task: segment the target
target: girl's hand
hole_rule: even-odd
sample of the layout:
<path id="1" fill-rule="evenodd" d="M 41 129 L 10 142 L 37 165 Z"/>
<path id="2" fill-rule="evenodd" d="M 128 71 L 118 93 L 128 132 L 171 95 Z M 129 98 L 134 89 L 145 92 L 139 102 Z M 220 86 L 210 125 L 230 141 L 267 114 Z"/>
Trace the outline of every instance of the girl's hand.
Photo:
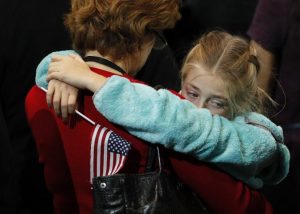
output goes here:
<path id="1" fill-rule="evenodd" d="M 102 86 L 105 82 L 106 78 L 102 76 L 91 71 L 87 64 L 83 60 L 80 56 L 76 55 L 71 55 L 65 56 L 55 55 L 52 57 L 52 61 L 49 66 L 48 72 L 47 81 L 54 79 L 59 80 L 80 89 L 87 89 L 94 92 Z"/>
<path id="2" fill-rule="evenodd" d="M 47 80 L 48 81 L 55 79 L 59 80 L 80 89 L 87 89 L 87 85 L 88 85 L 91 77 L 90 77 L 93 73 L 88 66 L 82 59 L 80 56 L 76 55 L 68 55 L 66 56 L 54 55 L 50 64 L 49 65 Z"/>
<path id="3" fill-rule="evenodd" d="M 48 106 L 51 107 L 53 106 L 55 113 L 59 116 L 61 116 L 64 122 L 67 122 L 69 114 L 73 114 L 75 111 L 77 105 L 78 89 L 72 86 L 58 80 L 53 79 L 49 82 L 48 87 L 47 95 L 46 97 Z"/>

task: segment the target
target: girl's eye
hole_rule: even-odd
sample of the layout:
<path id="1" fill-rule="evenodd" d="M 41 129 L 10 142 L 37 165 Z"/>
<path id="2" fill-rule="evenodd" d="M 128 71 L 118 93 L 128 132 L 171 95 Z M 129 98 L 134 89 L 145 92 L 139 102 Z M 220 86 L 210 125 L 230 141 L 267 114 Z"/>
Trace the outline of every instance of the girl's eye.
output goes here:
<path id="1" fill-rule="evenodd" d="M 199 95 L 197 93 L 190 91 L 187 92 L 187 93 L 189 97 L 195 99 L 196 97 L 197 99 Z"/>
<path id="2" fill-rule="evenodd" d="M 212 99 L 210 101 L 209 99 L 208 105 L 211 107 L 221 109 L 225 108 L 226 105 L 223 101 Z"/>

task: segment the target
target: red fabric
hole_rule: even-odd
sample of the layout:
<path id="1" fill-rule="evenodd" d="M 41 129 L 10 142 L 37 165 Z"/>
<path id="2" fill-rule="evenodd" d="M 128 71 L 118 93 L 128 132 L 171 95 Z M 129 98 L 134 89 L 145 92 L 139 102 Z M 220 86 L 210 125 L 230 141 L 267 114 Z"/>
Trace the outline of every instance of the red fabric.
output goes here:
<path id="1" fill-rule="evenodd" d="M 173 90 L 169 89 L 169 91 L 182 99 L 185 99 L 182 95 L 177 92 Z"/>
<path id="2" fill-rule="evenodd" d="M 44 172 L 46 181 L 49 191 L 53 194 L 55 213 L 59 214 L 71 213 L 92 214 L 93 202 L 90 180 L 89 162 L 90 160 L 90 146 L 91 136 L 94 126 L 82 118 L 77 115 L 73 116 L 68 124 L 63 123 L 61 119 L 56 116 L 52 109 L 48 108 L 46 101 L 45 92 L 34 86 L 27 95 L 26 100 L 26 107 L 27 117 L 36 141 L 36 145 L 39 153 L 39 160 L 44 166 Z M 249 188 L 241 182 L 234 179 L 226 174 L 198 161 L 189 158 L 183 155 L 168 151 L 172 167 L 182 180 L 196 191 L 211 209 L 216 213 L 272 213 L 272 209 L 270 205 L 260 193 Z M 97 123 L 114 131 L 119 135 L 131 143 L 132 148 L 129 153 L 124 167 L 121 172 L 142 172 L 145 166 L 148 148 L 147 144 L 131 135 L 121 128 L 112 124 L 103 117 L 95 108 L 92 101 L 92 94 L 88 93 L 84 93 L 83 99 L 79 108 L 80 111 Z M 97 69 L 91 69 L 107 77 L 113 74 Z"/>
<path id="3" fill-rule="evenodd" d="M 236 180 L 229 175 L 207 164 L 182 154 L 172 152 L 170 155 L 170 160 L 174 170 L 181 180 L 199 194 L 199 195 L 213 212 L 213 213 L 230 214 L 270 214 L 274 212 L 271 205 L 261 193 L 252 189 L 240 181 Z"/>
<path id="4" fill-rule="evenodd" d="M 60 128 L 62 125 L 60 120 L 56 118 L 54 113 L 48 108 L 46 103 L 45 92 L 34 86 L 27 95 L 25 104 L 27 116 L 36 144 L 39 155 L 39 162 L 44 165 L 44 173 L 47 186 L 49 191 L 52 193 L 53 197 L 54 210 L 56 214 L 73 213 L 79 213 L 74 191 L 73 183 L 63 147 L 62 131 Z"/>

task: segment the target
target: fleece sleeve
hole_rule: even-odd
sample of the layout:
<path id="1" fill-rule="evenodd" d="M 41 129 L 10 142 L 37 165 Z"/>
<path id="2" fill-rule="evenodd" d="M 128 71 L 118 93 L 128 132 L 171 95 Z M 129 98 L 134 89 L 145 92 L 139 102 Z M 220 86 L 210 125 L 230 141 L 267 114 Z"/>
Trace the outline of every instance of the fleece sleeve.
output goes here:
<path id="1" fill-rule="evenodd" d="M 182 100 L 168 91 L 163 89 L 157 91 L 150 87 L 139 83 L 131 83 L 126 79 L 121 77 L 113 76 L 107 81 L 105 85 L 94 94 L 94 103 L 97 109 L 108 119 L 113 122 L 122 126 L 132 134 L 140 138 L 152 143 L 162 144 L 167 148 L 183 153 L 189 154 L 200 160 L 214 163 L 222 169 L 237 178 L 242 180 L 256 188 L 262 187 L 266 176 L 265 169 L 272 167 L 267 172 L 272 172 L 272 176 L 267 173 L 268 179 L 266 182 L 274 184 L 280 182 L 286 175 L 288 171 L 289 153 L 284 145 L 279 148 L 276 139 L 269 130 L 246 123 L 245 117 L 239 117 L 232 121 L 217 115 L 213 116 L 207 109 L 198 109 L 188 101 Z M 259 122 L 263 121 L 265 125 L 275 131 L 278 137 L 282 140 L 282 129 L 274 124 L 262 115 L 253 113 L 254 117 L 249 113 L 249 117 Z"/>

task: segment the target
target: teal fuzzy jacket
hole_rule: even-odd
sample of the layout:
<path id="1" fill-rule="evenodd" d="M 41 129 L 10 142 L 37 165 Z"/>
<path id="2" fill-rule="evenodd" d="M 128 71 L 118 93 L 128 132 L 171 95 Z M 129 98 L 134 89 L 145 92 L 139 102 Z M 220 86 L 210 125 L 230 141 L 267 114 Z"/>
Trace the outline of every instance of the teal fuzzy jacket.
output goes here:
<path id="1" fill-rule="evenodd" d="M 143 84 L 133 83 L 126 79 L 118 76 L 113 76 L 95 93 L 93 98 L 96 108 L 109 120 L 124 127 L 127 131 L 136 136 L 149 142 L 162 145 L 173 150 L 191 155 L 202 161 L 213 163 L 220 168 L 236 178 L 241 180 L 248 184 L 254 188 L 260 188 L 265 184 L 271 185 L 278 184 L 287 176 L 289 169 L 290 154 L 287 148 L 283 143 L 283 135 L 281 127 L 276 125 L 266 117 L 260 114 L 252 112 L 229 120 L 221 116 L 213 115 L 206 109 L 199 109 L 187 100 L 183 100 L 165 89 L 157 90 Z M 51 54 L 42 60 L 37 69 L 36 82 L 38 86 L 47 87 L 46 76 L 49 63 L 51 58 Z M 67 54 L 71 51 L 62 51 L 55 54 Z"/>

